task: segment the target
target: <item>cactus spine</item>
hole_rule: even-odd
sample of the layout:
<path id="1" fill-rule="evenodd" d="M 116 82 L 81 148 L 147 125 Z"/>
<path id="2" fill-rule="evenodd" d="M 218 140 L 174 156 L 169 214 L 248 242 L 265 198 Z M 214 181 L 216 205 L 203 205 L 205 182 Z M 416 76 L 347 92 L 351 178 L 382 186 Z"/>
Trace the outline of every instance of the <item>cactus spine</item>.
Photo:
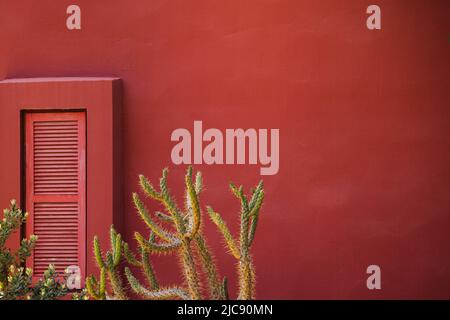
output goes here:
<path id="1" fill-rule="evenodd" d="M 221 232 L 224 238 L 230 252 L 238 261 L 239 291 L 238 299 L 248 300 L 255 298 L 255 271 L 250 253 L 250 249 L 254 239 L 260 211 L 264 198 L 263 182 L 261 181 L 253 192 L 249 203 L 241 185 L 238 189 L 234 184 L 230 184 L 231 191 L 240 202 L 241 204 L 239 242 L 235 240 L 226 224 L 220 215 L 210 207 L 206 208 L 211 219 Z M 224 287 L 226 287 L 226 281 L 224 281 Z"/>

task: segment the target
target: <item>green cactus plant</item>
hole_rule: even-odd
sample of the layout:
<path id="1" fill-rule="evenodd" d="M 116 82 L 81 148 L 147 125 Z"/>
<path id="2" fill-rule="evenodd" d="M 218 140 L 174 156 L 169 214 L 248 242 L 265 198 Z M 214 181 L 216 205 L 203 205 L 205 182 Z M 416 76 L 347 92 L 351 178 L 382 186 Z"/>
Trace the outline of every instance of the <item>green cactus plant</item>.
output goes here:
<path id="1" fill-rule="evenodd" d="M 206 208 L 211 219 L 217 226 L 224 238 L 229 251 L 238 261 L 239 292 L 238 299 L 247 300 L 255 298 L 255 271 L 250 252 L 250 248 L 253 242 L 258 221 L 260 209 L 264 199 L 263 181 L 260 182 L 253 192 L 250 202 L 244 193 L 242 185 L 238 189 L 234 184 L 230 184 L 231 191 L 241 203 L 240 222 L 240 228 L 239 241 L 235 240 L 226 224 L 220 215 L 210 207 Z"/>
<path id="2" fill-rule="evenodd" d="M 220 279 L 215 260 L 202 233 L 202 216 L 199 198 L 203 188 L 201 172 L 197 173 L 194 180 L 191 166 L 185 174 L 185 198 L 184 209 L 180 210 L 170 193 L 167 184 L 168 169 L 164 169 L 160 181 L 159 192 L 143 175 L 139 176 L 140 186 L 146 196 L 159 202 L 164 207 L 164 212 L 157 211 L 152 216 L 137 193 L 133 193 L 133 202 L 140 217 L 150 230 L 148 239 L 136 231 L 134 236 L 137 242 L 140 258 L 135 255 L 117 232 L 111 226 L 111 251 L 106 252 L 105 260 L 97 238 L 94 239 L 94 252 L 100 272 L 99 280 L 92 276 L 86 279 L 86 288 L 89 296 L 95 299 L 127 299 L 118 269 L 122 257 L 132 266 L 140 269 L 147 283 L 146 287 L 136 278 L 129 267 L 125 267 L 124 272 L 130 287 L 137 294 L 146 299 L 178 299 L 195 300 L 204 298 L 202 288 L 206 287 L 210 299 L 229 300 L 227 278 Z M 260 211 L 264 198 L 263 182 L 261 181 L 252 193 L 250 202 L 244 192 L 242 186 L 238 188 L 231 183 L 230 187 L 232 192 L 241 202 L 241 222 L 239 239 L 235 240 L 222 218 L 211 207 L 207 207 L 210 218 L 219 228 L 230 252 L 238 261 L 239 291 L 238 299 L 255 299 L 255 273 L 250 250 L 255 235 Z M 151 254 L 171 254 L 176 252 L 181 262 L 185 285 L 179 286 L 161 287 L 158 281 L 150 259 Z M 206 285 L 202 285 L 198 267 L 200 266 L 207 281 Z M 111 285 L 114 294 L 110 297 L 106 290 L 107 280 Z"/>
<path id="3" fill-rule="evenodd" d="M 111 226 L 110 233 L 111 249 L 103 255 L 98 238 L 95 236 L 93 243 L 95 257 L 97 265 L 100 270 L 100 279 L 98 280 L 93 276 L 88 277 L 86 280 L 86 288 L 90 296 L 98 300 L 110 299 L 117 300 L 126 300 L 127 296 L 124 290 L 119 270 L 122 254 L 123 243 L 121 235 L 117 233 L 113 226 Z M 108 278 L 112 291 L 113 295 L 109 296 L 106 290 L 106 278 Z"/>
<path id="4" fill-rule="evenodd" d="M 209 296 L 212 299 L 225 299 L 224 289 L 219 277 L 216 265 L 201 231 L 201 211 L 199 201 L 199 195 L 202 189 L 202 177 L 200 172 L 196 173 L 195 183 L 192 176 L 192 168 L 189 167 L 185 176 L 185 202 L 184 211 L 180 210 L 170 194 L 167 184 L 168 168 L 164 169 L 160 183 L 160 192 L 156 191 L 155 187 L 142 175 L 139 176 L 140 184 L 145 195 L 161 203 L 167 213 L 156 212 L 155 216 L 162 222 L 171 223 L 173 232 L 166 229 L 152 218 L 144 204 L 137 193 L 133 193 L 133 202 L 140 216 L 149 228 L 151 232 L 148 240 L 136 231 L 135 238 L 139 244 L 142 258 L 144 253 L 163 254 L 177 252 L 183 268 L 186 289 L 178 287 L 160 288 L 152 281 L 152 276 L 147 277 L 151 289 L 144 288 L 133 275 L 129 269 L 124 270 L 131 287 L 135 292 L 149 299 L 165 299 L 174 298 L 198 300 L 202 298 L 200 279 L 196 266 L 194 250 L 198 253 L 203 271 L 207 275 Z M 149 265 L 142 260 L 139 265 L 150 270 Z M 132 262 L 134 258 L 129 256 L 127 260 Z M 157 236 L 158 241 L 154 240 Z"/>
<path id="5" fill-rule="evenodd" d="M 106 272 L 104 267 L 103 266 L 100 270 L 100 277 L 98 281 L 94 276 L 90 276 L 86 278 L 86 289 L 89 296 L 96 300 L 106 300 L 107 295 L 106 294 Z"/>

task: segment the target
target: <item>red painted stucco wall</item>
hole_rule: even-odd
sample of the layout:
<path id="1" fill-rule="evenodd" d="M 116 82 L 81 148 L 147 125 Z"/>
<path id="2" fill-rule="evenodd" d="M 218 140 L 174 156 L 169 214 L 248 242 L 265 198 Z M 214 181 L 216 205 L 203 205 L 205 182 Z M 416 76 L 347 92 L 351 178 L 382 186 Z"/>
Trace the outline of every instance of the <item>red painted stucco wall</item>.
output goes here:
<path id="1" fill-rule="evenodd" d="M 170 0 L 102 1 L 0 0 L 0 78 L 79 76 L 113 76 L 123 79 L 122 129 L 123 147 L 123 235 L 134 247 L 133 232 L 146 230 L 133 209 L 130 194 L 138 189 L 137 176 L 140 172 L 155 181 L 165 165 L 171 169 L 170 184 L 180 201 L 184 166 L 172 166 L 170 134 L 176 128 L 192 128 L 193 120 L 202 120 L 205 128 L 280 128 L 280 170 L 277 175 L 264 177 L 267 193 L 253 250 L 257 274 L 257 297 L 273 299 L 334 298 L 450 298 L 450 175 L 449 48 L 450 7 L 448 1 L 376 1 L 382 11 L 382 30 L 369 31 L 366 27 L 368 1 L 254 0 L 250 1 Z M 259 166 L 241 165 L 196 166 L 203 173 L 206 187 L 202 200 L 221 212 L 236 231 L 238 204 L 226 188 L 229 180 L 250 187 L 260 179 Z M 221 268 L 221 273 L 230 277 L 230 292 L 236 292 L 235 260 L 222 249 L 222 239 L 211 222 L 205 219 L 204 228 Z M 178 262 L 172 257 L 154 258 L 155 267 L 164 284 L 180 282 Z M 75 2 L 82 9 L 82 30 L 69 31 L 66 27 L 66 7 Z M 366 267 L 372 264 L 380 265 L 382 272 L 382 290 L 369 291 L 366 287 Z M 0 193 L 9 194 L 9 185 L 18 183 L 1 177 Z M 147 203 L 150 209 L 158 209 L 155 204 Z"/>

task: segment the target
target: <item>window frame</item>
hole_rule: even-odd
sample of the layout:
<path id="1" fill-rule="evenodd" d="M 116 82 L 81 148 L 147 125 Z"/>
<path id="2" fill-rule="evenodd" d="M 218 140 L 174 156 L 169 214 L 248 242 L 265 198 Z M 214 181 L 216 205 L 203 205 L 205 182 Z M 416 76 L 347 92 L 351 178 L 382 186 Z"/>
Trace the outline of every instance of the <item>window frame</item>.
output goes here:
<path id="1" fill-rule="evenodd" d="M 25 137 L 24 141 L 25 147 L 25 154 L 23 158 L 25 171 L 24 173 L 25 181 L 25 208 L 29 213 L 25 226 L 25 233 L 27 238 L 34 233 L 34 204 L 37 202 L 64 202 L 68 201 L 77 202 L 79 207 L 78 234 L 78 257 L 82 286 L 84 286 L 84 279 L 86 275 L 86 265 L 87 245 L 86 241 L 87 215 L 86 205 L 87 201 L 86 183 L 87 153 L 86 111 L 82 110 L 71 111 L 61 110 L 34 110 L 33 112 L 24 112 L 25 130 Z M 78 143 L 77 147 L 78 155 L 78 193 L 75 195 L 34 195 L 34 147 L 33 122 L 42 120 L 49 121 L 74 120 L 78 120 Z M 27 267 L 34 268 L 34 251 L 25 263 Z M 32 281 L 34 283 L 39 280 L 39 277 L 33 273 Z"/>

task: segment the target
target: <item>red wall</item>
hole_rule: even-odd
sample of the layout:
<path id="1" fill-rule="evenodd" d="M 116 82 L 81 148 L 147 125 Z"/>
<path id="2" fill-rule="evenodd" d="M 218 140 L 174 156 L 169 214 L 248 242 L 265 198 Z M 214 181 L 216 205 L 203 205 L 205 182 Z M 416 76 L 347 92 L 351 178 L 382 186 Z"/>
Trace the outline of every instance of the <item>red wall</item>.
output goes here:
<path id="1" fill-rule="evenodd" d="M 172 189 L 180 191 L 184 167 L 171 165 L 171 132 L 178 127 L 192 129 L 193 120 L 202 120 L 205 128 L 280 128 L 280 172 L 274 176 L 265 176 L 267 196 L 253 250 L 258 279 L 257 298 L 450 298 L 450 182 L 449 41 L 450 7 L 448 1 L 376 1 L 382 11 L 382 30 L 369 32 L 365 24 L 368 1 L 314 1 L 292 0 L 214 1 L 208 0 L 62 1 L 0 0 L 0 78 L 75 76 L 115 76 L 123 79 L 123 123 L 124 235 L 132 243 L 133 231 L 145 231 L 131 204 L 131 192 L 138 190 L 137 175 L 141 173 L 156 181 L 163 166 L 170 166 Z M 212 204 L 232 224 L 237 222 L 238 205 L 226 188 L 230 180 L 250 186 L 260 179 L 259 166 L 203 166 L 195 167 L 204 173 L 206 188 L 202 203 Z M 234 259 L 222 250 L 222 240 L 211 223 L 207 220 L 204 227 L 221 267 L 222 274 L 231 277 L 231 291 L 235 293 Z M 153 259 L 161 281 L 168 284 L 180 281 L 177 262 L 172 256 Z M 82 11 L 82 31 L 67 31 L 65 24 L 67 5 L 79 4 Z M 369 291 L 366 287 L 366 267 L 371 264 L 380 265 L 382 272 L 382 290 Z M 0 193 L 8 193 L 8 183 L 1 182 Z M 149 203 L 151 209 L 159 208 Z"/>

